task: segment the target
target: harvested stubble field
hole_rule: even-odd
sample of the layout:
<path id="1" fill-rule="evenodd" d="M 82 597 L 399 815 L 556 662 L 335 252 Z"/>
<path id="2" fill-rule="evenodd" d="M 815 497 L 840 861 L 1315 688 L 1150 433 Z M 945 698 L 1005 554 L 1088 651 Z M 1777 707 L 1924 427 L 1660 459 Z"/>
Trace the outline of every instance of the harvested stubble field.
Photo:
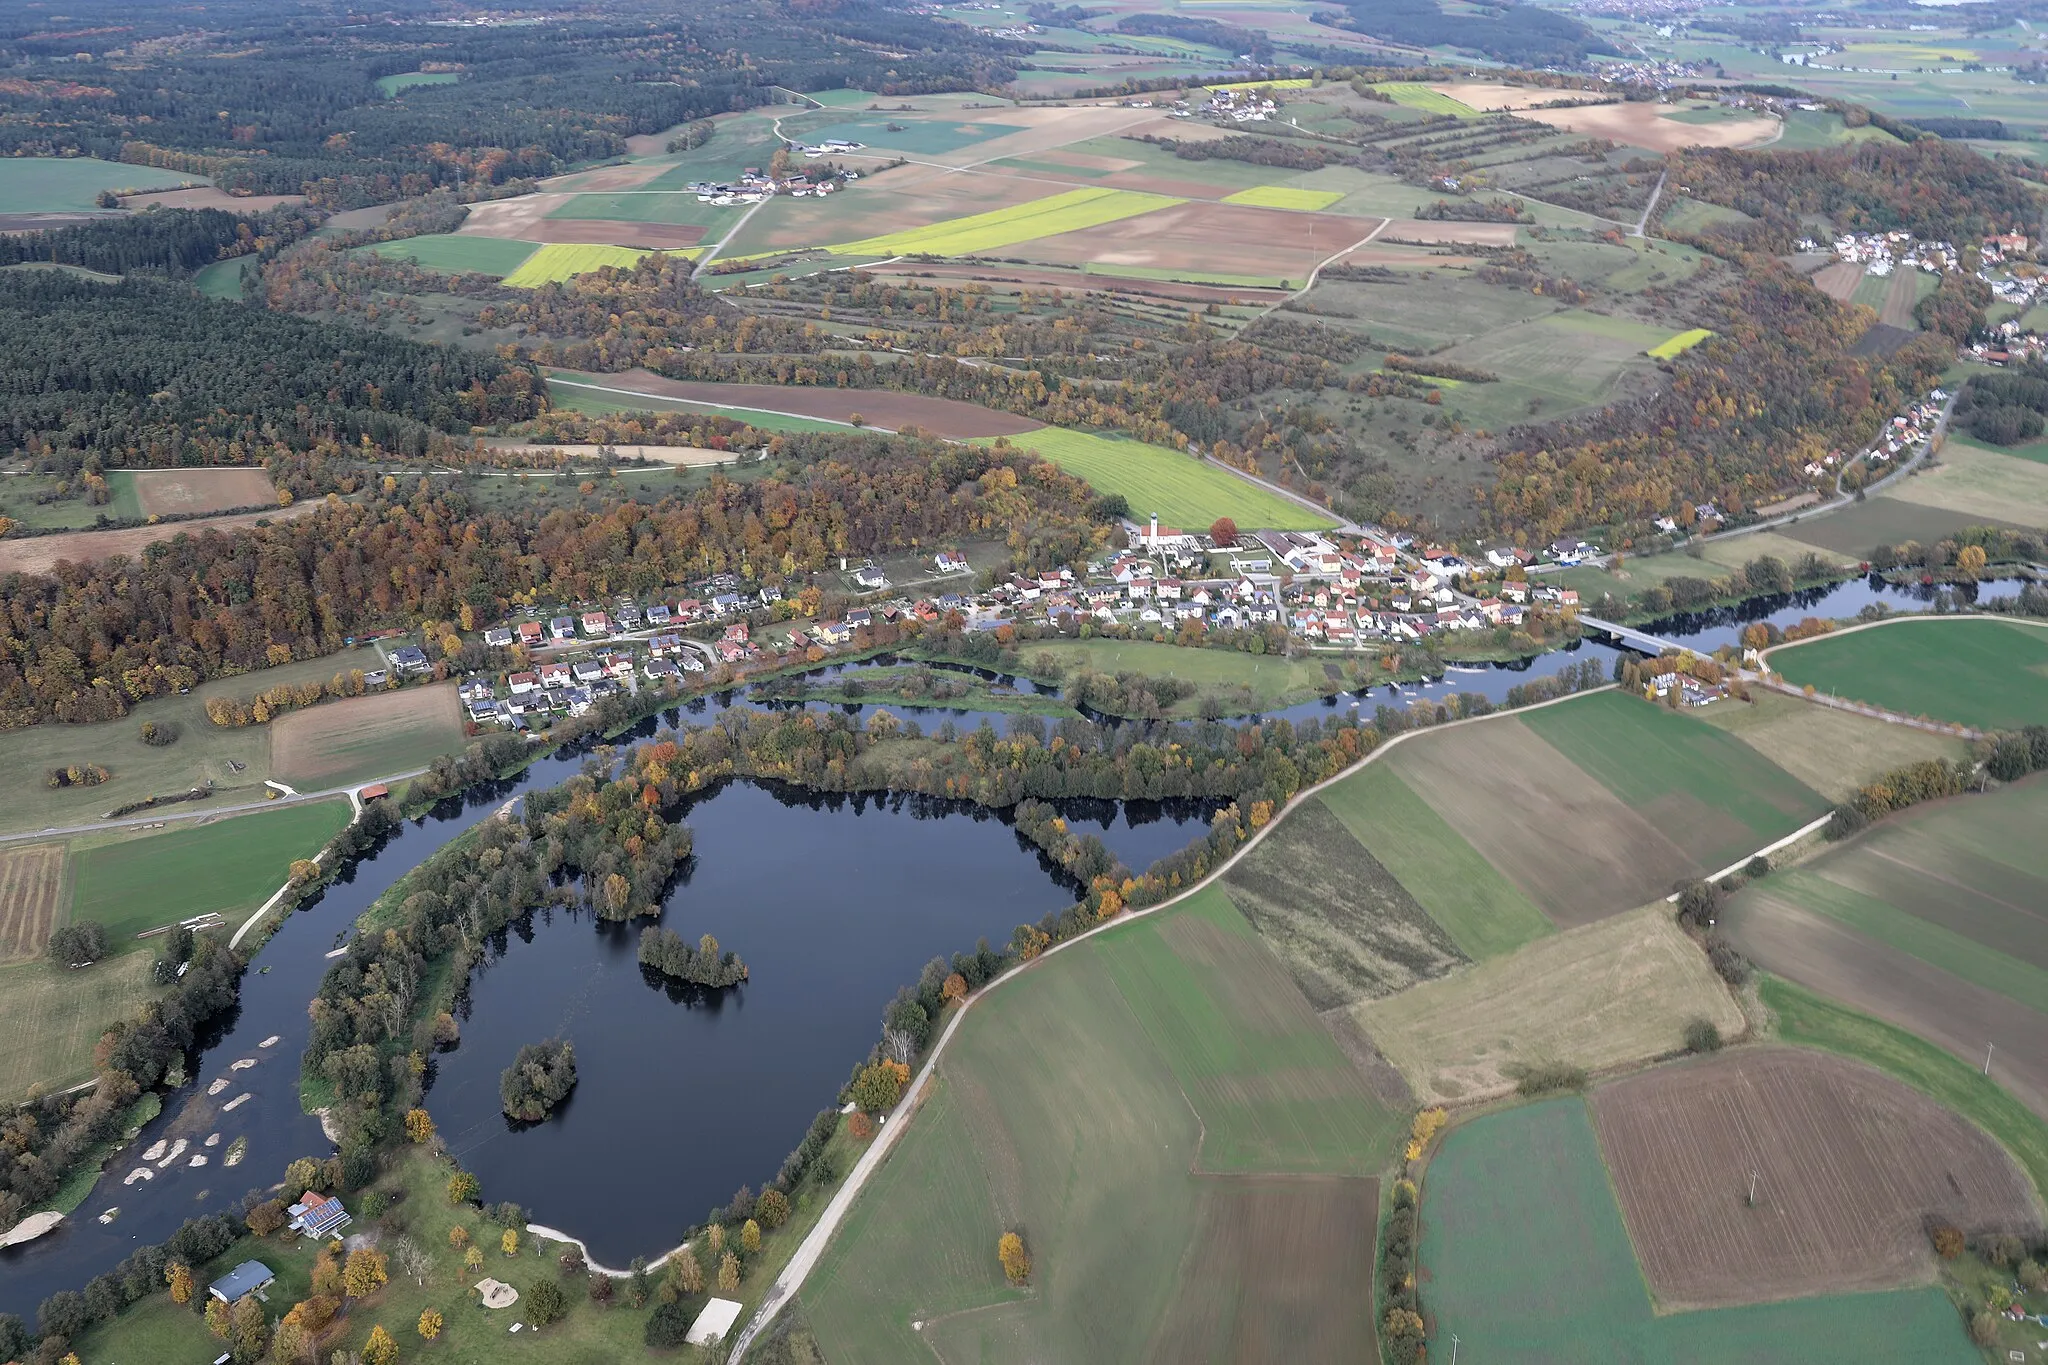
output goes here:
<path id="1" fill-rule="evenodd" d="M 1607 138 L 1619 144 L 1666 154 L 1688 146 L 1747 147 L 1767 141 L 1779 131 L 1777 120 L 1760 117 L 1735 118 L 1700 124 L 1664 116 L 1656 105 L 1639 101 L 1569 108 L 1524 109 L 1516 116 L 1586 136 Z"/>
<path id="2" fill-rule="evenodd" d="M 1420 1254 L 1424 1302 L 1434 1317 L 1435 1341 L 1455 1333 L 1473 1358 L 1531 1365 L 1621 1365 L 1648 1360 L 1686 1361 L 1687 1365 L 1752 1365 L 1760 1361 L 1854 1361 L 1862 1365 L 1967 1365 L 1978 1360 L 1946 1295 L 1932 1287 L 1863 1294 L 1837 1294 L 1770 1304 L 1658 1315 L 1648 1297 L 1584 1101 L 1575 1096 L 1488 1114 L 1452 1129 L 1429 1165 L 1422 1208 Z"/>
<path id="3" fill-rule="evenodd" d="M 133 478 L 140 509 L 144 516 L 212 513 L 228 509 L 275 505 L 277 492 L 266 471 L 250 468 L 134 471 Z"/>
<path id="4" fill-rule="evenodd" d="M 1932 617 L 1904 619 L 1818 637 L 1769 651 L 1768 666 L 1792 683 L 1910 715 L 1920 715 L 1991 729 L 2016 728 L 2048 719 L 2048 627 L 2017 621 L 1977 618 L 1953 619 Z"/>
<path id="5" fill-rule="evenodd" d="M 1047 263 L 1083 265 L 1090 263 L 1212 273 L 1242 271 L 1255 262 L 1260 273 L 1301 284 L 1320 262 L 1367 237 L 1375 225 L 1370 219 L 1214 202 L 1163 203 L 1140 219 L 1045 236 L 1019 247 L 1016 254 Z"/>
<path id="6" fill-rule="evenodd" d="M 1336 520 L 1244 480 L 1216 463 L 1136 440 L 1046 426 L 1011 440 L 1013 445 L 1036 453 L 1085 480 L 1099 492 L 1124 494 L 1135 516 L 1159 515 L 1162 525 L 1203 532 L 1219 517 L 1231 517 L 1242 529 L 1320 529 L 1334 525 Z"/>
<path id="7" fill-rule="evenodd" d="M 11 846 L 0 852 L 0 962 L 40 956 L 57 921 L 63 900 L 66 849 L 60 842 Z"/>
<path id="8" fill-rule="evenodd" d="M 91 563 L 117 555 L 138 556 L 148 545 L 184 534 L 196 536 L 212 531 L 228 534 L 266 520 L 282 520 L 312 513 L 322 504 L 309 500 L 284 508 L 105 531 L 82 531 L 0 540 L 0 573 L 48 574 L 59 562 Z"/>
<path id="9" fill-rule="evenodd" d="M 1565 1062 L 1597 1070 L 1670 1053 L 1682 1047 L 1684 1025 L 1693 1018 L 1709 1018 L 1728 1036 L 1745 1028 L 1741 1010 L 1709 966 L 1704 954 L 1676 925 L 1667 906 L 1662 903 L 1535 941 L 1529 946 L 1381 1000 L 1367 1000 L 1350 1011 L 1423 1102 L 1467 1102 L 1512 1093 L 1519 1068 L 1534 1063 Z"/>
<path id="10" fill-rule="evenodd" d="M 1464 955 L 1473 960 L 1499 956 L 1553 932 L 1553 925 L 1531 900 L 1415 793 L 1385 759 L 1371 764 L 1327 791 L 1319 798 L 1379 864 L 1391 872 L 1420 907 L 1445 930 Z"/>
<path id="11" fill-rule="evenodd" d="M 827 1358 L 846 1363 L 975 1358 L 990 1365 L 1037 1360 L 1373 1359 L 1369 1296 L 1358 1292 L 1371 1251 L 1376 1191 L 1367 1176 L 1384 1164 L 1406 1118 L 1374 1099 L 1256 936 L 1216 890 L 1196 902 L 1061 952 L 999 988 L 964 1021 L 909 1132 L 856 1204 L 804 1290 L 803 1304 Z M 1005 1228 L 1024 1229 L 1036 1267 L 1028 1294 L 1005 1286 L 992 1249 Z M 1238 1175 L 1293 1176 L 1293 1180 L 1225 1178 L 1195 1172 L 1235 1167 Z"/>
<path id="12" fill-rule="evenodd" d="M 1663 1309 L 1721 1306 L 1926 1282 L 1934 1264 L 1925 1226 L 1936 1221 L 1963 1228 L 2024 1229 L 2038 1222 L 2030 1184 L 2009 1155 L 1973 1123 L 1874 1069 L 1821 1051 L 1756 1049 L 1660 1068 L 1599 1088 L 1590 1103 L 1626 1223 L 1652 1291 Z"/>
<path id="13" fill-rule="evenodd" d="M 1231 900 L 1269 943 L 1312 1006 L 1322 1011 L 1393 993 L 1445 973 L 1466 960 L 1444 931 L 1322 802 L 1312 802 L 1295 811 L 1245 859 L 1226 876 Z"/>
<path id="14" fill-rule="evenodd" d="M 150 994 L 151 953 L 125 952 L 87 968 L 75 970 L 43 962 L 24 962 L 0 967 L 0 1102 L 15 1102 L 34 1084 L 56 1090 L 91 1078 L 93 1048 L 108 1025 L 134 1013 L 135 1006 Z"/>
<path id="15" fill-rule="evenodd" d="M 1730 904 L 1725 918 L 1736 941 L 1765 968 L 1904 1027 L 1981 1066 L 1986 1043 L 1994 1044 L 1997 1077 L 2034 1111 L 2048 1117 L 2048 916 L 2048 855 L 2039 834 L 2048 824 L 2048 782 L 2038 777 L 1987 797 L 1952 800 L 1908 811 L 1788 872 L 1754 883 Z"/>
<path id="16" fill-rule="evenodd" d="M 1889 770 L 1926 759 L 1959 760 L 1967 756 L 1968 744 L 1961 740 L 1810 703 L 1778 692 L 1755 688 L 1748 703 L 1707 707 L 1702 719 L 1734 735 L 1833 802 L 1847 799 L 1863 784 Z"/>
<path id="17" fill-rule="evenodd" d="M 390 776 L 424 766 L 437 754 L 458 752 L 464 744 L 462 717 L 453 682 L 326 702 L 286 714 L 270 723 L 271 767 L 277 779 L 303 791 L 313 791 Z"/>
<path id="18" fill-rule="evenodd" d="M 1937 464 L 1917 472 L 1886 495 L 1970 517 L 1972 524 L 2019 524 L 2037 529 L 2048 527 L 2048 462 L 2019 456 L 1977 443 L 1959 434 L 1950 436 L 1942 447 Z"/>

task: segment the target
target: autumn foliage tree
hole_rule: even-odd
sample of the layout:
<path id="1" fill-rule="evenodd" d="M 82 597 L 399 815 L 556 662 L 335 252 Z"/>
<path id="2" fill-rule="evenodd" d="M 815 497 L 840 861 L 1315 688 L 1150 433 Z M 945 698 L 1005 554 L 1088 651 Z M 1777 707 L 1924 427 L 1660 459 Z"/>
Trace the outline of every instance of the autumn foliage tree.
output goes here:
<path id="1" fill-rule="evenodd" d="M 387 1259 L 383 1253 L 368 1247 L 359 1247 L 349 1253 L 342 1272 L 342 1285 L 344 1293 L 351 1298 L 362 1298 L 374 1293 L 388 1281 Z"/>
<path id="2" fill-rule="evenodd" d="M 418 1144 L 425 1143 L 432 1139 L 435 1133 L 435 1127 L 429 1112 L 420 1108 L 407 1110 L 404 1120 L 405 1130 L 409 1141 Z"/>
<path id="3" fill-rule="evenodd" d="M 373 1326 L 362 1352 L 363 1365 L 394 1365 L 399 1357 L 399 1347 L 381 1323 Z"/>
<path id="4" fill-rule="evenodd" d="M 1234 547 L 1238 541 L 1239 529 L 1233 519 L 1226 516 L 1217 518 L 1209 529 L 1210 538 L 1217 548 L 1222 549 Z"/>
<path id="5" fill-rule="evenodd" d="M 191 1269 L 182 1262 L 172 1262 L 167 1268 L 165 1273 L 171 1299 L 176 1304 L 183 1305 L 190 1302 L 194 1289 L 194 1281 Z"/>
<path id="6" fill-rule="evenodd" d="M 417 1327 L 419 1335 L 424 1339 L 430 1341 L 437 1339 L 444 1327 L 443 1314 L 429 1307 L 421 1313 Z"/>
<path id="7" fill-rule="evenodd" d="M 1028 1281 L 1032 1268 L 1029 1254 L 1019 1233 L 1012 1231 L 1003 1234 L 998 1241 L 998 1257 L 1007 1278 L 1012 1285 L 1022 1285 Z"/>

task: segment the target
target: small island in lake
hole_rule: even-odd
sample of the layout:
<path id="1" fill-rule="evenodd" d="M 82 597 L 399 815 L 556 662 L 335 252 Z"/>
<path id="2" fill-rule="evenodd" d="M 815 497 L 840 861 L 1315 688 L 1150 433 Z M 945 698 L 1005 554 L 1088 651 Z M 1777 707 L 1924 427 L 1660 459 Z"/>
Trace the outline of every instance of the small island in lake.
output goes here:
<path id="1" fill-rule="evenodd" d="M 748 980 L 748 967 L 735 953 L 722 953 L 715 937 L 705 933 L 694 950 L 679 934 L 671 930 L 649 927 L 642 931 L 638 954 L 641 965 L 674 979 L 709 988 L 722 988 Z"/>
<path id="2" fill-rule="evenodd" d="M 574 1089 L 577 1078 L 572 1044 L 565 1040 L 552 1039 L 522 1047 L 513 1064 L 501 1074 L 501 1094 L 504 1112 L 508 1117 L 525 1122 L 540 1122 Z"/>

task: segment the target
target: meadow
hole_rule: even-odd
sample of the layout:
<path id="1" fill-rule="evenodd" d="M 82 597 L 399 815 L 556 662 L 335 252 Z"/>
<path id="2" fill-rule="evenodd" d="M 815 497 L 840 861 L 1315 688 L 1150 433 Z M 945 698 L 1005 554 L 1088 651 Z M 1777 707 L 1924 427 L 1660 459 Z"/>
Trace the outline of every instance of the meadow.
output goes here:
<path id="1" fill-rule="evenodd" d="M 1189 903 L 1061 952 L 997 988 L 961 1025 L 909 1132 L 863 1194 L 802 1292 L 802 1304 L 822 1350 L 834 1362 L 903 1361 L 931 1351 L 989 1362 L 1144 1358 L 1297 1358 L 1307 1342 L 1325 1343 L 1323 1359 L 1372 1359 L 1369 1299 L 1355 1291 L 1373 1240 L 1374 1174 L 1386 1165 L 1406 1117 L 1374 1097 L 1224 894 L 1212 888 Z M 1028 1292 L 1006 1286 L 993 1254 L 999 1233 L 1023 1228 L 1035 1263 Z M 1271 1285 L 1285 1280 L 1295 1311 L 1272 1322 Z"/>
<path id="2" fill-rule="evenodd" d="M 39 960 L 0 966 L 0 1102 L 14 1102 L 37 1084 L 50 1091 L 89 1079 L 93 1073 L 92 1051 L 109 1024 L 130 1015 L 152 992 L 150 977 L 153 959 L 149 953 L 125 953 L 79 971 Z"/>
<path id="3" fill-rule="evenodd" d="M 1738 737 L 1762 755 L 1831 801 L 1846 800 L 1863 784 L 1889 770 L 1926 759 L 1961 760 L 1969 753 L 1966 741 L 1810 703 L 1781 693 L 1757 688 L 1746 704 L 1709 706 L 1702 714 L 1703 721 Z"/>
<path id="4" fill-rule="evenodd" d="M 509 287 L 534 288 L 547 283 L 564 281 L 577 275 L 607 267 L 630 269 L 651 252 L 644 249 L 600 245 L 551 243 L 539 246 L 520 266 L 504 279 L 503 283 Z M 696 254 L 693 249 L 665 253 L 688 257 Z"/>
<path id="5" fill-rule="evenodd" d="M 1424 1103 L 1468 1103 L 1513 1093 L 1523 1067 L 1562 1062 L 1594 1071 L 1647 1060 L 1680 1050 L 1688 1021 L 1708 1018 L 1728 1037 L 1744 1030 L 1743 1014 L 1698 947 L 1677 927 L 1669 908 L 1661 903 L 1554 935 L 1390 997 L 1356 1004 L 1349 1012 Z"/>
<path id="6" fill-rule="evenodd" d="M 1433 115 L 1472 119 L 1482 117 L 1481 112 L 1470 105 L 1435 90 L 1424 84 L 1409 82 L 1383 82 L 1373 85 L 1375 90 L 1389 97 L 1397 104 Z"/>
<path id="7" fill-rule="evenodd" d="M 0 157 L 0 211 L 19 214 L 44 213 L 97 213 L 96 196 L 103 191 L 132 192 L 211 184 L 205 176 L 86 158 Z"/>
<path id="8" fill-rule="evenodd" d="M 2048 527 L 2048 462 L 1985 445 L 1959 433 L 1947 436 L 1934 466 L 1918 471 L 1885 495 L 1962 515 L 1979 524 L 2019 524 L 2039 529 Z"/>
<path id="9" fill-rule="evenodd" d="M 292 860 L 311 857 L 349 822 L 349 803 L 337 799 L 291 805 L 89 846 L 74 843 L 70 871 L 72 890 L 68 918 L 71 922 L 94 921 L 104 925 L 118 951 L 131 947 L 136 934 L 210 912 L 219 912 L 232 922 L 259 906 L 287 881 Z"/>
<path id="10" fill-rule="evenodd" d="M 685 191 L 657 191 L 642 190 L 605 193 L 579 193 L 549 214 L 549 218 L 640 222 L 686 226 L 709 227 L 733 221 L 741 211 L 734 206 L 701 202 L 696 195 Z"/>
<path id="11" fill-rule="evenodd" d="M 321 790 L 383 778 L 421 767 L 439 754 L 459 752 L 466 742 L 460 705 L 452 682 L 325 702 L 281 716 L 270 723 L 272 768 L 277 779 L 302 790 Z M 662 483 L 674 482 L 663 470 Z"/>
<path id="12" fill-rule="evenodd" d="M 1241 529 L 1321 529 L 1336 525 L 1335 517 L 1316 512 L 1240 478 L 1216 464 L 1174 450 L 1126 438 L 1052 427 L 1011 438 L 1011 444 L 1035 452 L 1085 480 L 1100 493 L 1124 495 L 1136 519 L 1157 515 L 1162 526 L 1173 526 L 1203 534 L 1218 517 L 1231 517 Z"/>
<path id="13" fill-rule="evenodd" d="M 1987 729 L 2011 729 L 2048 719 L 2048 627 L 1995 619 L 1910 618 L 1864 629 L 1844 631 L 1769 651 L 1768 666 L 1791 683 L 1910 715 L 1922 715 Z"/>
<path id="14" fill-rule="evenodd" d="M 448 274 L 474 273 L 502 277 L 512 275 L 541 245 L 534 242 L 472 235 L 434 234 L 406 238 L 377 244 L 366 249 L 388 258 L 410 260 L 427 270 Z"/>
<path id="15" fill-rule="evenodd" d="M 837 255 L 967 255 L 987 252 L 1034 239 L 1104 225 L 1171 206 L 1183 201 L 1164 195 L 1103 188 L 1073 190 L 1006 208 L 830 246 L 828 250 Z"/>
<path id="16" fill-rule="evenodd" d="M 1431 1162 L 1424 1191 L 1419 1258 L 1425 1271 L 1424 1302 L 1435 1318 L 1437 1341 L 1455 1334 L 1475 1359 L 1584 1365 L 1667 1358 L 1702 1365 L 1756 1361 L 1846 1359 L 1885 1365 L 1965 1365 L 1978 1359 L 1945 1295 L 1933 1288 L 1829 1296 L 1659 1316 L 1653 1311 L 1584 1101 L 1574 1096 L 1485 1115 L 1452 1129 Z M 1542 1172 L 1541 1179 L 1500 1179 L 1509 1171 Z"/>
<path id="17" fill-rule="evenodd" d="M 1083 640 L 1053 640 L 1033 642 L 1026 657 L 1027 665 L 1042 654 L 1050 656 L 1067 675 L 1079 668 L 1110 674 L 1127 671 L 1182 680 L 1227 696 L 1240 687 L 1249 690 L 1254 706 L 1267 709 L 1312 697 L 1327 678 L 1320 661 L 1187 647 L 1147 640 L 1116 640 L 1097 637 Z M 1169 714 L 1189 718 L 1199 714 L 1199 694 L 1176 705 Z"/>

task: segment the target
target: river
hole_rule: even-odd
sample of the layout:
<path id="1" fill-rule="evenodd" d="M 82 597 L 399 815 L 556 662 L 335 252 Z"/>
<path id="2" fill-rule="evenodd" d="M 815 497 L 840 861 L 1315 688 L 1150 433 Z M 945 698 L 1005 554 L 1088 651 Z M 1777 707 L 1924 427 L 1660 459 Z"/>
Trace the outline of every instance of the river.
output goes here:
<path id="1" fill-rule="evenodd" d="M 527 1204 L 539 1221 L 583 1237 L 605 1264 L 657 1253 L 742 1183 L 761 1184 L 877 1036 L 881 1006 L 929 957 L 1006 941 L 1012 928 L 1074 899 L 1040 857 L 994 813 L 913 798 L 820 798 L 737 781 L 697 800 L 687 817 L 697 837 L 692 864 L 665 903 L 663 923 L 692 938 L 709 931 L 749 962 L 754 979 L 717 999 L 675 999 L 643 978 L 634 953 L 638 930 L 559 911 L 536 917 L 498 944 L 472 980 L 460 1049 L 439 1059 L 427 1103 L 447 1141 L 482 1181 L 485 1198 Z M 414 865 L 521 792 L 562 782 L 582 766 L 580 754 L 540 759 L 515 781 L 488 784 L 410 824 L 276 932 L 243 978 L 240 1005 L 201 1052 L 192 1081 L 166 1097 L 164 1113 L 113 1163 L 85 1203 L 52 1234 L 0 1254 L 0 1310 L 29 1316 L 48 1293 L 81 1285 L 190 1218 L 271 1184 L 290 1160 L 331 1150 L 316 1121 L 301 1112 L 296 1079 L 307 1032 L 306 1005 L 358 915 Z M 1700 650 L 1731 642 L 1750 621 L 1790 625 L 1808 616 L 1846 617 L 1877 601 L 1905 611 L 1927 606 L 1936 589 L 1862 579 L 1649 624 L 1649 631 Z M 1300 720 L 1471 692 L 1499 702 L 1511 687 L 1596 657 L 1608 668 L 1620 650 L 1592 640 L 1512 665 L 1455 666 L 1441 678 L 1313 700 L 1268 714 Z M 497 1111 L 496 1078 L 520 1045 L 557 1033 L 578 1042 L 580 1086 L 550 1122 L 514 1133 Z M 1095 801 L 1067 811 L 1135 869 L 1191 841 L 1208 811 Z M 660 723 L 701 722 L 753 698 L 741 690 L 686 701 Z M 925 725 L 1007 725 L 1006 714 L 887 706 Z M 123 1184 L 158 1137 L 191 1145 L 144 1181 Z M 221 1159 L 236 1138 L 247 1138 L 246 1160 L 231 1169 Z M 2019 580 L 1992 580 L 1979 593 L 2015 592 Z M 861 720 L 881 706 L 832 706 Z M 813 679 L 861 666 L 814 669 Z"/>

